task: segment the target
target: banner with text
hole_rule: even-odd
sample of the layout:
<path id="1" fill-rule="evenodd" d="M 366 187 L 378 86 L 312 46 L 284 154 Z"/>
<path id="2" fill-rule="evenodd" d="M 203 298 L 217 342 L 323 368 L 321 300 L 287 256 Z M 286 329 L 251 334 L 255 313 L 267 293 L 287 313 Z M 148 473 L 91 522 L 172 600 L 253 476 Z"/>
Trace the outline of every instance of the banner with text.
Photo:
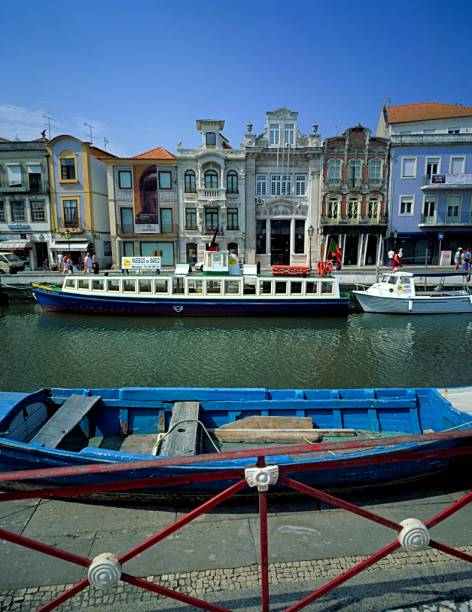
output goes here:
<path id="1" fill-rule="evenodd" d="M 154 257 L 150 256 L 148 257 L 122 257 L 121 268 L 125 270 L 159 270 L 161 267 L 161 256 L 156 256 Z"/>

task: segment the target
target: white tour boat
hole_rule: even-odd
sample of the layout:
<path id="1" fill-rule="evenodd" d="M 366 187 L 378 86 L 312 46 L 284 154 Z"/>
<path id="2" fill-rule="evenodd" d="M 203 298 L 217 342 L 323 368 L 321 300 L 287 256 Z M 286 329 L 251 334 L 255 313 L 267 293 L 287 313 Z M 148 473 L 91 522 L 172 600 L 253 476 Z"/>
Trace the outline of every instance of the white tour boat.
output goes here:
<path id="1" fill-rule="evenodd" d="M 468 272 L 445 272 L 421 273 L 393 272 L 383 274 L 380 280 L 367 289 L 352 291 L 365 312 L 392 314 L 439 314 L 472 313 L 472 295 L 467 283 Z"/>

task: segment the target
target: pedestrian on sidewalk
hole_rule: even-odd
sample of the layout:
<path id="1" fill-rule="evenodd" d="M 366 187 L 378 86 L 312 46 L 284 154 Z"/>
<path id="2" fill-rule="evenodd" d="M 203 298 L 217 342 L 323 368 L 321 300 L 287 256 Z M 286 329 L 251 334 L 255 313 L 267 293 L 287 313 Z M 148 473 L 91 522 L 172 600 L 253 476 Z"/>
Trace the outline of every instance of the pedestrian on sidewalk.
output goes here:
<path id="1" fill-rule="evenodd" d="M 463 251 L 462 247 L 458 247 L 457 251 L 455 253 L 454 259 L 455 269 L 458 271 L 462 263 L 462 251 Z"/>
<path id="2" fill-rule="evenodd" d="M 398 252 L 396 253 L 395 253 L 393 258 L 392 261 L 392 266 L 393 272 L 397 272 L 398 270 L 401 266 L 402 265 L 401 258 Z"/>
<path id="3" fill-rule="evenodd" d="M 387 257 L 388 255 L 388 265 L 393 268 L 393 264 L 392 263 L 395 253 L 393 249 L 390 249 L 388 252 Z"/>

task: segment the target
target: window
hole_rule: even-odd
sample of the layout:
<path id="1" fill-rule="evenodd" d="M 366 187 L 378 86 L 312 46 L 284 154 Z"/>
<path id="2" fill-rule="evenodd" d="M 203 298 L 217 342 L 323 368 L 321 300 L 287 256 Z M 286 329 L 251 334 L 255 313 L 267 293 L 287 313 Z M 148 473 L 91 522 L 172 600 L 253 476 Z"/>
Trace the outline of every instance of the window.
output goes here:
<path id="1" fill-rule="evenodd" d="M 216 133 L 214 132 L 207 132 L 206 135 L 206 145 L 209 146 L 215 146 L 216 144 Z"/>
<path id="2" fill-rule="evenodd" d="M 140 242 L 140 256 L 160 256 L 162 266 L 174 266 L 174 243 L 161 241 L 162 242 Z"/>
<path id="3" fill-rule="evenodd" d="M 349 161 L 348 168 L 348 173 L 349 185 L 355 187 L 359 185 L 361 181 L 361 171 L 362 163 L 360 159 L 353 159 Z"/>
<path id="4" fill-rule="evenodd" d="M 117 279 L 107 279 L 106 286 L 107 284 L 107 289 L 108 291 L 119 292 L 120 290 L 120 281 Z"/>
<path id="5" fill-rule="evenodd" d="M 68 181 L 73 181 L 77 179 L 75 157 L 68 157 L 60 159 L 61 178 L 61 182 Z"/>
<path id="6" fill-rule="evenodd" d="M 5 222 L 6 220 L 6 214 L 5 203 L 1 201 L 0 202 L 0 222 Z"/>
<path id="7" fill-rule="evenodd" d="M 172 173 L 169 171 L 159 171 L 158 176 L 159 174 L 159 189 L 165 190 L 169 190 L 172 189 Z"/>
<path id="8" fill-rule="evenodd" d="M 291 176 L 289 175 L 286 175 L 282 176 L 282 188 L 281 190 L 282 194 L 286 195 L 290 195 L 291 191 Z"/>
<path id="9" fill-rule="evenodd" d="M 63 201 L 64 225 L 67 229 L 67 227 L 78 227 L 79 223 L 78 216 L 78 201 L 75 199 L 67 199 Z"/>
<path id="10" fill-rule="evenodd" d="M 216 230 L 219 224 L 218 213 L 218 208 L 205 208 L 205 230 Z"/>
<path id="11" fill-rule="evenodd" d="M 187 285 L 188 293 L 199 294 L 203 294 L 203 279 L 196 279 L 188 278 L 187 281 Z"/>
<path id="12" fill-rule="evenodd" d="M 328 202 L 328 206 L 327 215 L 328 219 L 336 219 L 339 217 L 340 213 L 340 203 L 338 199 L 336 198 L 330 198 Z"/>
<path id="13" fill-rule="evenodd" d="M 400 196 L 400 200 L 399 215 L 411 215 L 413 214 L 414 204 L 414 200 L 413 196 Z"/>
<path id="14" fill-rule="evenodd" d="M 138 292 L 148 294 L 152 293 L 152 283 L 151 279 L 139 279 L 138 282 Z"/>
<path id="15" fill-rule="evenodd" d="M 416 178 L 416 166 L 417 162 L 416 158 L 412 157 L 404 157 L 401 161 L 401 178 Z"/>
<path id="16" fill-rule="evenodd" d="M 173 216 L 171 208 L 160 208 L 161 226 L 161 233 L 171 233 L 173 230 Z"/>
<path id="17" fill-rule="evenodd" d="M 270 124 L 269 129 L 269 144 L 272 145 L 279 145 L 280 143 L 280 128 L 279 124 Z"/>
<path id="18" fill-rule="evenodd" d="M 186 208 L 185 211 L 185 229 L 189 230 L 193 230 L 197 229 L 197 217 L 196 208 Z"/>
<path id="19" fill-rule="evenodd" d="M 123 247 L 123 256 L 128 257 L 133 257 L 134 255 L 134 242 L 130 241 L 125 241 L 122 243 Z"/>
<path id="20" fill-rule="evenodd" d="M 10 187 L 17 187 L 21 186 L 22 182 L 21 177 L 21 168 L 20 164 L 9 164 L 7 166 L 8 182 Z"/>
<path id="21" fill-rule="evenodd" d="M 120 209 L 121 227 L 121 233 L 129 234 L 134 232 L 134 221 L 133 208 L 129 207 L 123 207 Z"/>
<path id="22" fill-rule="evenodd" d="M 369 200 L 368 204 L 367 215 L 368 219 L 373 220 L 378 220 L 379 218 L 380 204 L 378 200 L 373 198 Z"/>
<path id="23" fill-rule="evenodd" d="M 45 205 L 44 201 L 30 201 L 31 213 L 31 218 L 32 222 L 39 222 L 46 221 L 46 216 Z"/>
<path id="24" fill-rule="evenodd" d="M 428 157 L 426 158 L 425 167 L 425 175 L 429 177 L 440 173 L 440 157 Z"/>
<path id="25" fill-rule="evenodd" d="M 237 194 L 238 192 L 238 176 L 237 172 L 232 170 L 228 172 L 227 177 L 227 193 L 232 194 Z"/>
<path id="26" fill-rule="evenodd" d="M 330 159 L 328 162 L 328 181 L 339 181 L 341 178 L 341 160 L 337 159 Z"/>
<path id="27" fill-rule="evenodd" d="M 256 220 L 256 254 L 266 254 L 266 243 L 267 227 L 266 220 Z"/>
<path id="28" fill-rule="evenodd" d="M 285 144 L 288 144 L 293 145 L 294 143 L 294 124 L 292 123 L 289 123 L 285 124 L 285 129 L 284 138 Z"/>
<path id="29" fill-rule="evenodd" d="M 132 178 L 131 171 L 127 170 L 122 170 L 118 171 L 118 180 L 119 188 L 122 189 L 131 189 L 132 187 Z"/>
<path id="30" fill-rule="evenodd" d="M 281 176 L 279 175 L 272 175 L 271 178 L 271 195 L 275 196 L 276 195 L 280 195 L 281 193 Z"/>
<path id="31" fill-rule="evenodd" d="M 447 199 L 447 205 L 446 222 L 460 223 L 461 206 L 462 200 L 461 196 L 454 195 L 450 195 Z"/>
<path id="32" fill-rule="evenodd" d="M 91 283 L 91 287 L 92 291 L 104 291 L 105 287 L 105 281 L 102 279 L 93 279 Z"/>
<path id="33" fill-rule="evenodd" d="M 225 280 L 224 283 L 224 293 L 227 295 L 239 295 L 240 293 L 240 281 L 235 279 L 231 279 L 229 280 Z"/>
<path id="34" fill-rule="evenodd" d="M 187 170 L 184 175 L 184 189 L 185 193 L 195 193 L 196 191 L 196 176 L 194 171 L 192 170 Z"/>
<path id="35" fill-rule="evenodd" d="M 296 175 L 296 195 L 299 196 L 304 196 L 306 191 L 306 176 L 304 175 Z"/>
<path id="36" fill-rule="evenodd" d="M 78 289 L 90 290 L 90 283 L 88 279 L 78 279 Z"/>
<path id="37" fill-rule="evenodd" d="M 266 175 L 256 175 L 256 195 L 259 196 L 265 196 L 266 194 Z"/>
<path id="38" fill-rule="evenodd" d="M 230 230 L 237 230 L 239 229 L 238 218 L 238 209 L 236 208 L 228 208 L 227 213 L 227 229 Z"/>
<path id="39" fill-rule="evenodd" d="M 301 295 L 302 293 L 302 282 L 300 281 L 291 281 L 290 284 L 290 293 L 294 295 Z"/>
<path id="40" fill-rule="evenodd" d="M 207 294 L 221 294 L 222 285 L 222 281 L 220 280 L 213 280 L 207 279 L 206 282 L 206 290 Z"/>
<path id="41" fill-rule="evenodd" d="M 268 295 L 272 294 L 272 282 L 270 281 L 261 281 L 259 287 L 259 291 L 261 295 Z"/>
<path id="42" fill-rule="evenodd" d="M 29 164 L 28 167 L 29 189 L 33 192 L 37 192 L 41 190 L 41 164 Z"/>
<path id="43" fill-rule="evenodd" d="M 281 281 L 275 281 L 275 294 L 278 295 L 287 295 L 288 283 L 289 282 L 280 280 Z"/>
<path id="44" fill-rule="evenodd" d="M 217 189 L 218 187 L 218 175 L 216 171 L 214 170 L 210 170 L 206 171 L 204 176 L 205 186 L 206 189 Z"/>
<path id="45" fill-rule="evenodd" d="M 353 220 L 357 220 L 359 217 L 359 202 L 357 198 L 350 198 L 348 202 L 348 209 L 347 213 L 348 219 Z"/>
<path id="46" fill-rule="evenodd" d="M 376 181 L 380 181 L 381 177 L 382 161 L 378 159 L 370 159 L 368 165 L 368 176 L 369 180 Z"/>
<path id="47" fill-rule="evenodd" d="M 424 221 L 431 220 L 435 219 L 436 207 L 436 198 L 430 196 L 426 196 L 423 205 L 423 213 Z"/>
<path id="48" fill-rule="evenodd" d="M 198 263 L 197 262 L 197 244 L 195 243 L 188 243 L 186 246 L 186 262 L 190 264 Z"/>
<path id="49" fill-rule="evenodd" d="M 12 222 L 23 222 L 26 220 L 25 209 L 25 205 L 24 201 L 10 201 L 11 212 L 11 216 Z"/>
<path id="50" fill-rule="evenodd" d="M 295 220 L 295 230 L 294 253 L 304 253 L 305 247 L 305 220 Z"/>
<path id="51" fill-rule="evenodd" d="M 155 281 L 154 286 L 155 284 L 154 290 L 156 294 L 167 294 L 169 290 L 168 285 L 168 279 L 155 279 Z"/>
<path id="52" fill-rule="evenodd" d="M 450 173 L 455 174 L 459 174 L 464 173 L 465 159 L 464 157 L 451 157 L 450 160 Z"/>
<path id="53" fill-rule="evenodd" d="M 131 293 L 135 293 L 136 291 L 136 280 L 132 279 L 125 279 L 122 281 L 123 285 L 123 292 Z"/>

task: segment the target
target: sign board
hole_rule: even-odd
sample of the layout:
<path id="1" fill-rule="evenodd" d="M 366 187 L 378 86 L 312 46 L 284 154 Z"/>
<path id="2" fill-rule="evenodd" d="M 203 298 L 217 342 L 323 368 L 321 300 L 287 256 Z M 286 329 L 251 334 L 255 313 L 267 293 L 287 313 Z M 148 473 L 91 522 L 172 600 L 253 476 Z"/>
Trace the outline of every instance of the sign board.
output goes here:
<path id="1" fill-rule="evenodd" d="M 438 236 L 438 240 L 442 240 L 444 239 L 444 235 L 443 233 L 439 233 Z"/>
<path id="2" fill-rule="evenodd" d="M 121 262 L 121 268 L 125 270 L 156 270 L 161 268 L 161 256 L 147 256 L 145 257 L 122 257 Z"/>
<path id="3" fill-rule="evenodd" d="M 450 173 L 446 175 L 446 184 L 461 184 L 472 185 L 472 174 L 460 173 Z"/>
<path id="4" fill-rule="evenodd" d="M 444 184 L 446 181 L 446 176 L 444 175 L 433 175 L 431 178 L 431 183 L 434 184 L 440 184 L 438 183 Z"/>
<path id="5" fill-rule="evenodd" d="M 445 250 L 440 252 L 440 266 L 449 266 L 451 265 L 452 257 L 452 251 L 450 250 Z"/>

